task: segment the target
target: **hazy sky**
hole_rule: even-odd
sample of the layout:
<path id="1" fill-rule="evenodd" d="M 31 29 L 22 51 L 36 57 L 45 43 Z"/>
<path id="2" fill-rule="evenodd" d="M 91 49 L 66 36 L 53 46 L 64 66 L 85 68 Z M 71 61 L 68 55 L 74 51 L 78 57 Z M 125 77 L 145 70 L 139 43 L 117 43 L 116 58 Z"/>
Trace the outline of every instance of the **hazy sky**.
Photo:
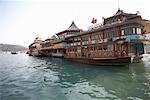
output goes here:
<path id="1" fill-rule="evenodd" d="M 102 17 L 106 18 L 111 16 L 115 14 L 118 9 L 118 0 L 0 0 L 0 43 L 19 44 L 27 47 L 30 43 L 32 43 L 35 37 L 38 36 L 44 39 L 51 36 L 56 33 L 64 30 L 68 28 L 73 20 L 75 21 L 76 25 L 80 28 L 84 30 L 86 30 L 88 26 L 92 25 L 91 21 L 93 17 L 97 19 L 98 23 L 102 23 Z M 143 18 L 146 19 L 150 20 L 150 0 L 119 0 L 119 4 L 120 8 L 124 10 L 124 12 L 131 13 L 135 13 L 139 11 Z"/>

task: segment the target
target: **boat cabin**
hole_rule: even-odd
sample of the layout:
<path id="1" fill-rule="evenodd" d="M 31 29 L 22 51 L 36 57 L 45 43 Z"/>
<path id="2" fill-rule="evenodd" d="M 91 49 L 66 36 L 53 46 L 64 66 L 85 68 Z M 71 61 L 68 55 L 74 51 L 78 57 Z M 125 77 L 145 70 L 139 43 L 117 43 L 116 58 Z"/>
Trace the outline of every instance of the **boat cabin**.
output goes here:
<path id="1" fill-rule="evenodd" d="M 30 50 L 29 55 L 34 56 L 41 56 L 40 52 L 41 46 L 42 41 L 41 38 L 37 37 L 37 39 L 36 37 L 34 41 L 29 47 L 29 52 Z"/>

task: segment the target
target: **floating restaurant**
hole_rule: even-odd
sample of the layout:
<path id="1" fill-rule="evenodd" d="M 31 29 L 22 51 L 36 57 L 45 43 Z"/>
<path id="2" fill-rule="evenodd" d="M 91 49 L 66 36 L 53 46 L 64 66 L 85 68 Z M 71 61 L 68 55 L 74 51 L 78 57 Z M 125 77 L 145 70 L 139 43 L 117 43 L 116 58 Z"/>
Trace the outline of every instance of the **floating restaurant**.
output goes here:
<path id="1" fill-rule="evenodd" d="M 104 18 L 104 20 L 102 24 L 96 24 L 96 19 L 92 20 L 93 25 L 90 27 L 85 31 L 77 27 L 73 21 L 69 28 L 56 34 L 51 38 L 44 41 L 37 37 L 34 41 L 29 47 L 29 55 L 36 56 L 46 56 L 59 57 L 63 57 L 69 60 L 75 61 L 78 62 L 90 64 L 105 65 L 124 65 L 129 64 L 135 62 L 140 62 L 142 58 L 142 54 L 150 52 L 150 51 L 147 51 L 150 45 L 150 21 L 143 19 L 142 18 L 138 13 L 134 14 L 127 13 L 123 12 L 123 10 L 118 9 L 118 11 L 113 16 L 106 18 Z"/>

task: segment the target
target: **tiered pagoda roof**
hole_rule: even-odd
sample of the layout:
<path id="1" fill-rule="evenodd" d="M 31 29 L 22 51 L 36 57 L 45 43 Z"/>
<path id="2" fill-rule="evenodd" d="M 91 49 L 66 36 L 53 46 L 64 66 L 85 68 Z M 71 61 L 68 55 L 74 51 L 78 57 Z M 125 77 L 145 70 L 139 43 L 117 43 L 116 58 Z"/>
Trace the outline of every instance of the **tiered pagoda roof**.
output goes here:
<path id="1" fill-rule="evenodd" d="M 132 14 L 123 12 L 123 10 L 118 9 L 118 10 L 114 16 L 123 15 L 127 15 L 125 16 L 130 15 L 138 15 L 136 14 Z"/>
<path id="2" fill-rule="evenodd" d="M 105 19 L 106 20 L 107 20 L 120 16 L 125 16 L 130 19 L 131 18 L 138 17 L 142 17 L 136 13 L 135 14 L 127 13 L 126 14 L 123 10 L 117 9 L 119 10 L 115 13 L 116 14 L 112 16 Z"/>
<path id="3" fill-rule="evenodd" d="M 58 38 L 57 39 L 56 35 L 54 35 L 50 38 L 53 40 L 57 40 Z"/>
<path id="4" fill-rule="evenodd" d="M 75 24 L 73 20 L 72 23 L 67 30 L 80 30 Z"/>
<path id="5" fill-rule="evenodd" d="M 68 29 L 65 30 L 61 32 L 55 34 L 57 34 L 57 35 L 67 32 L 78 32 L 82 31 L 82 30 L 78 28 L 74 22 L 73 20 L 72 22 Z"/>

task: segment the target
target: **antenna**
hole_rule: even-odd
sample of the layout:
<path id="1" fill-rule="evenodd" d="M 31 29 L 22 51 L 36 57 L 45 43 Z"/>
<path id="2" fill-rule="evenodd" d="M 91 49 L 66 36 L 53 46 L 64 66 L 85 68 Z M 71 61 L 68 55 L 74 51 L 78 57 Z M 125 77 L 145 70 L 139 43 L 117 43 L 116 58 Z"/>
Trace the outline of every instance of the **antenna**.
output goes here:
<path id="1" fill-rule="evenodd" d="M 120 4 L 119 0 L 118 1 L 118 10 L 120 10 Z"/>

